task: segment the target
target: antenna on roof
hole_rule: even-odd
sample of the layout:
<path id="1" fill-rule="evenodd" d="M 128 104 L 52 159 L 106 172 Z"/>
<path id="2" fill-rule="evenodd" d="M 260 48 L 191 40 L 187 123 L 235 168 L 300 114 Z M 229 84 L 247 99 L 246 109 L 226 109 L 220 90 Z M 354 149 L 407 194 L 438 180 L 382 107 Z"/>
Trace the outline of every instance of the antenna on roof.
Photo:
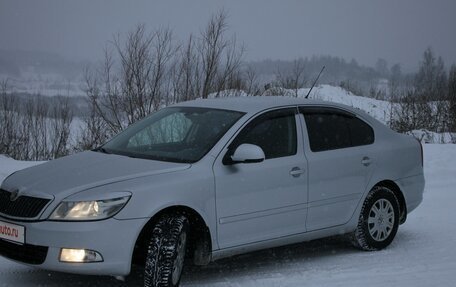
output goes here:
<path id="1" fill-rule="evenodd" d="M 320 72 L 314 82 L 309 91 L 305 97 L 306 100 L 309 96 L 312 90 L 320 77 L 325 68 L 325 66 L 323 66 Z"/>

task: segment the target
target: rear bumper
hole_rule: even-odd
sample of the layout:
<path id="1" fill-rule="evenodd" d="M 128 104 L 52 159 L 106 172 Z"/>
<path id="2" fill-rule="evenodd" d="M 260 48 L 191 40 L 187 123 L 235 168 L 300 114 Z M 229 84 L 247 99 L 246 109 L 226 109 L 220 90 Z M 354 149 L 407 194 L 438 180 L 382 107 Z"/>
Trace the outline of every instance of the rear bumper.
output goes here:
<path id="1" fill-rule="evenodd" d="M 1 218 L 0 220 L 23 226 L 26 230 L 26 245 L 18 245 L 4 241 L 0 241 L 0 255 L 20 263 L 45 269 L 55 271 L 82 274 L 124 276 L 130 274 L 132 255 L 136 240 L 147 219 L 121 220 L 111 219 L 93 222 L 17 222 Z M 103 262 L 89 263 L 65 263 L 59 261 L 61 248 L 87 249 L 97 251 L 103 258 Z M 5 248 L 13 248 L 21 253 L 19 257 L 17 252 L 9 251 Z"/>
<path id="2" fill-rule="evenodd" d="M 410 213 L 420 205 L 423 199 L 423 194 L 425 185 L 425 181 L 424 174 L 408 177 L 396 180 L 396 182 L 399 186 L 404 196 L 407 208 L 407 213 Z"/>

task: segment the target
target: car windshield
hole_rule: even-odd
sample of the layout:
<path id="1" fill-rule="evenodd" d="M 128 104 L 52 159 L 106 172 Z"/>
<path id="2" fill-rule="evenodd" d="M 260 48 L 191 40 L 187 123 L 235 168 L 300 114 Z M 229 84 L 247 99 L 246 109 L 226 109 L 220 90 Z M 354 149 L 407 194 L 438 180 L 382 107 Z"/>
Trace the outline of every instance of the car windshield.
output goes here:
<path id="1" fill-rule="evenodd" d="M 200 160 L 217 142 L 226 132 L 244 113 L 233 111 L 217 109 L 192 107 L 172 107 L 165 108 L 134 124 L 101 147 L 97 149 L 98 151 L 140 158 L 164 161 L 190 163 Z"/>

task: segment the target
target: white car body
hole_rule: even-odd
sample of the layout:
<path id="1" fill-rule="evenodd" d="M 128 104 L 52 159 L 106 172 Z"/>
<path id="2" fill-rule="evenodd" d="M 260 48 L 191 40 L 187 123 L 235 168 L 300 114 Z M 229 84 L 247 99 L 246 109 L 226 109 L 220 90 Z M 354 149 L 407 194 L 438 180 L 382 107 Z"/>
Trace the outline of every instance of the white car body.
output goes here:
<path id="1" fill-rule="evenodd" d="M 385 186 L 394 192 L 399 202 L 401 223 L 405 222 L 406 216 L 421 203 L 424 187 L 424 178 L 420 143 L 411 137 L 394 132 L 364 112 L 339 104 L 310 100 L 281 97 L 249 97 L 190 101 L 171 106 L 178 109 L 197 108 L 236 111 L 242 114 L 201 158 L 194 162 L 175 162 L 145 159 L 92 151 L 83 152 L 19 171 L 8 177 L 1 185 L 0 224 L 15 229 L 23 228 L 24 239 L 15 240 L 6 234 L 0 241 L 0 254 L 13 260 L 46 269 L 73 273 L 123 276 L 130 273 L 132 264 L 143 251 L 141 243 L 146 237 L 157 217 L 165 213 L 183 212 L 189 216 L 191 225 L 195 230 L 195 262 L 201 264 L 221 258 L 260 249 L 353 232 L 357 227 L 363 203 L 374 186 Z M 272 158 L 255 162 L 246 163 L 224 162 L 230 146 L 251 122 L 268 113 L 280 112 L 292 113 L 290 122 L 295 129 L 290 147 L 296 153 Z M 309 139 L 308 123 L 303 113 L 318 113 L 318 109 L 356 118 L 372 128 L 374 136 L 372 143 L 329 150 L 312 151 Z M 89 202 L 127 197 L 129 201 L 113 216 L 99 220 L 82 221 L 52 220 L 53 214 L 62 202 Z M 78 248 L 95 251 L 103 260 L 90 263 L 70 263 L 61 261 L 62 248 Z M 33 217 L 19 216 L 11 208 L 16 200 L 27 200 L 31 198 L 45 199 L 45 204 Z M 247 147 L 243 150 L 250 155 L 260 151 Z M 7 250 L 9 248 L 25 254 L 20 256 Z"/>

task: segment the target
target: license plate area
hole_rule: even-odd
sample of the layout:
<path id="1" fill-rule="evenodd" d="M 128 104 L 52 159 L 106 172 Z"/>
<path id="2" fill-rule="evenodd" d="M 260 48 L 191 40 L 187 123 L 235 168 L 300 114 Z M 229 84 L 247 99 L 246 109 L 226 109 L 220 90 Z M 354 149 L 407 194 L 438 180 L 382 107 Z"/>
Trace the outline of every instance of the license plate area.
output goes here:
<path id="1" fill-rule="evenodd" d="M 18 225 L 2 221 L 0 221 L 0 238 L 17 244 L 21 244 L 21 245 L 25 244 L 25 227 L 23 226 Z"/>

